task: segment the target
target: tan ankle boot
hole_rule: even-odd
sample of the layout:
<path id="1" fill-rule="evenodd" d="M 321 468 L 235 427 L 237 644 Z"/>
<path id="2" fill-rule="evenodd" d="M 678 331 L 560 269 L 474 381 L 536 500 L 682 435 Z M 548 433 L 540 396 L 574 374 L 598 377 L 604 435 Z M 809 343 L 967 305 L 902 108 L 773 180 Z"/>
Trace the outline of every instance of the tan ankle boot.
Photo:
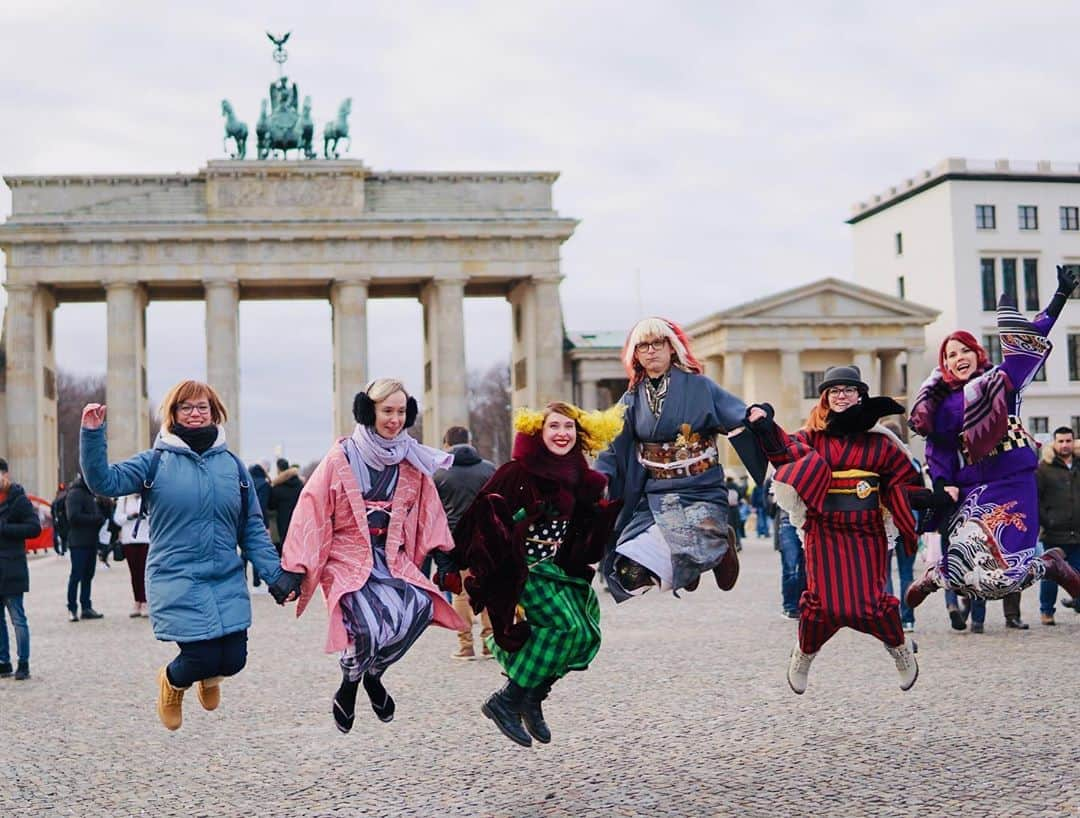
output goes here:
<path id="1" fill-rule="evenodd" d="M 196 682 L 196 687 L 197 695 L 200 703 L 205 710 L 210 711 L 214 710 L 219 706 L 221 696 L 220 685 L 224 677 L 217 676 Z"/>
<path id="2" fill-rule="evenodd" d="M 157 705 L 157 710 L 161 723 L 168 729 L 174 731 L 180 728 L 182 723 L 182 704 L 184 693 L 187 688 L 178 688 L 173 686 L 168 679 L 165 666 L 162 666 L 158 674 L 159 690 Z"/>

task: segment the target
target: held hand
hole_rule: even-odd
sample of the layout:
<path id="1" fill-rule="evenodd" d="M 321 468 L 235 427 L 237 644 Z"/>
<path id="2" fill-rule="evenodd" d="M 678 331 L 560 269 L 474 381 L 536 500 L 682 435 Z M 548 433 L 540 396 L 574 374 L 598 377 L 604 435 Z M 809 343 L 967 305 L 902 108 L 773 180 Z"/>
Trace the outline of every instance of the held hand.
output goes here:
<path id="1" fill-rule="evenodd" d="M 281 576 L 276 582 L 269 586 L 269 591 L 279 606 L 294 601 L 298 598 L 300 588 L 304 574 L 300 573 L 283 570 Z"/>
<path id="2" fill-rule="evenodd" d="M 958 487 L 954 486 L 945 486 L 944 490 L 954 502 L 958 502 L 959 494 Z"/>
<path id="3" fill-rule="evenodd" d="M 106 405 L 91 403 L 85 406 L 82 413 L 81 422 L 82 429 L 93 430 L 100 429 L 104 423 L 106 418 Z"/>
<path id="4" fill-rule="evenodd" d="M 1066 295 L 1070 295 L 1075 289 L 1080 280 L 1077 275 L 1073 270 L 1072 265 L 1057 265 L 1058 291 Z"/>
<path id="5" fill-rule="evenodd" d="M 759 406 L 755 405 L 750 408 L 747 419 L 750 424 L 767 418 L 767 413 Z"/>
<path id="6" fill-rule="evenodd" d="M 441 590 L 448 591 L 455 595 L 460 595 L 463 590 L 461 576 L 459 572 L 455 571 L 437 573 L 436 577 L 437 585 Z"/>

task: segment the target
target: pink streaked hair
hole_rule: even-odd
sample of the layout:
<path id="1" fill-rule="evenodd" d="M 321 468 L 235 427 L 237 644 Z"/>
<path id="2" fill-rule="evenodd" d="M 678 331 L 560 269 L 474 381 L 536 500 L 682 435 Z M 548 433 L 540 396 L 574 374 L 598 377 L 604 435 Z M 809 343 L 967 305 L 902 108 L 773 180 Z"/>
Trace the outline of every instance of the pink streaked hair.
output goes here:
<path id="1" fill-rule="evenodd" d="M 693 374 L 702 374 L 703 368 L 690 349 L 689 340 L 681 327 L 674 322 L 662 317 L 650 317 L 641 320 L 631 329 L 622 352 L 622 360 L 629 379 L 629 388 L 632 389 L 645 378 L 644 369 L 637 363 L 635 349 L 637 344 L 645 341 L 666 338 L 673 349 L 673 365 L 685 372 Z"/>

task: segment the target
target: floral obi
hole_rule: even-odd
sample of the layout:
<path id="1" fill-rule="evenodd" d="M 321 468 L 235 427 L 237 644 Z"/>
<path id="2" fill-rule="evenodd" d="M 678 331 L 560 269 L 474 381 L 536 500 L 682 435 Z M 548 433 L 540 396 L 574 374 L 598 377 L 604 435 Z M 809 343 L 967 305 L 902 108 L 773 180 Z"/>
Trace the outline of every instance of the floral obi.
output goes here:
<path id="1" fill-rule="evenodd" d="M 877 473 L 856 469 L 832 471 L 830 484 L 821 510 L 828 512 L 867 511 L 879 509 L 880 503 L 880 477 Z"/>
<path id="2" fill-rule="evenodd" d="M 688 424 L 682 424 L 679 433 L 674 440 L 666 442 L 640 442 L 638 450 L 638 460 L 652 478 L 661 480 L 688 477 L 700 474 L 719 465 L 719 461 L 715 435 L 704 435 L 692 432 Z"/>
<path id="3" fill-rule="evenodd" d="M 550 559 L 555 556 L 566 535 L 569 519 L 553 519 L 549 518 L 535 522 L 528 527 L 524 540 L 526 563 L 530 565 Z"/>
<path id="4" fill-rule="evenodd" d="M 1007 427 L 1005 435 L 989 453 L 986 457 L 991 457 L 1014 449 L 1029 448 L 1037 454 L 1039 445 L 1031 436 L 1024 427 L 1020 418 L 1015 415 L 1009 415 Z M 963 437 L 961 434 L 961 456 L 965 464 L 970 466 L 976 462 L 963 444 Z"/>

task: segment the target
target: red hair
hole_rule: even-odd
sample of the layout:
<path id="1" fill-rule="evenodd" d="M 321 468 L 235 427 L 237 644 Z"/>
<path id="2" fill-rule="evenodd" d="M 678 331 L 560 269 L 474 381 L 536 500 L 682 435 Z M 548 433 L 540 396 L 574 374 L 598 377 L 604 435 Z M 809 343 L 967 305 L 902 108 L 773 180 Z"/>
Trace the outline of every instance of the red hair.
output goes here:
<path id="1" fill-rule="evenodd" d="M 629 379 L 629 389 L 634 389 L 645 377 L 644 369 L 636 358 L 636 344 L 649 338 L 665 338 L 672 348 L 672 365 L 690 374 L 702 374 L 704 370 L 697 358 L 692 353 L 689 340 L 681 326 L 671 320 L 660 317 L 651 317 L 639 321 L 631 330 L 623 347 L 622 360 Z"/>
<path id="2" fill-rule="evenodd" d="M 938 366 L 947 385 L 951 388 L 956 388 L 965 382 L 956 379 L 947 368 L 945 360 L 947 344 L 951 341 L 957 341 L 975 352 L 977 356 L 976 374 L 980 374 L 992 366 L 988 353 L 972 334 L 963 330 L 957 330 L 946 336 L 940 344 L 938 358 Z"/>

